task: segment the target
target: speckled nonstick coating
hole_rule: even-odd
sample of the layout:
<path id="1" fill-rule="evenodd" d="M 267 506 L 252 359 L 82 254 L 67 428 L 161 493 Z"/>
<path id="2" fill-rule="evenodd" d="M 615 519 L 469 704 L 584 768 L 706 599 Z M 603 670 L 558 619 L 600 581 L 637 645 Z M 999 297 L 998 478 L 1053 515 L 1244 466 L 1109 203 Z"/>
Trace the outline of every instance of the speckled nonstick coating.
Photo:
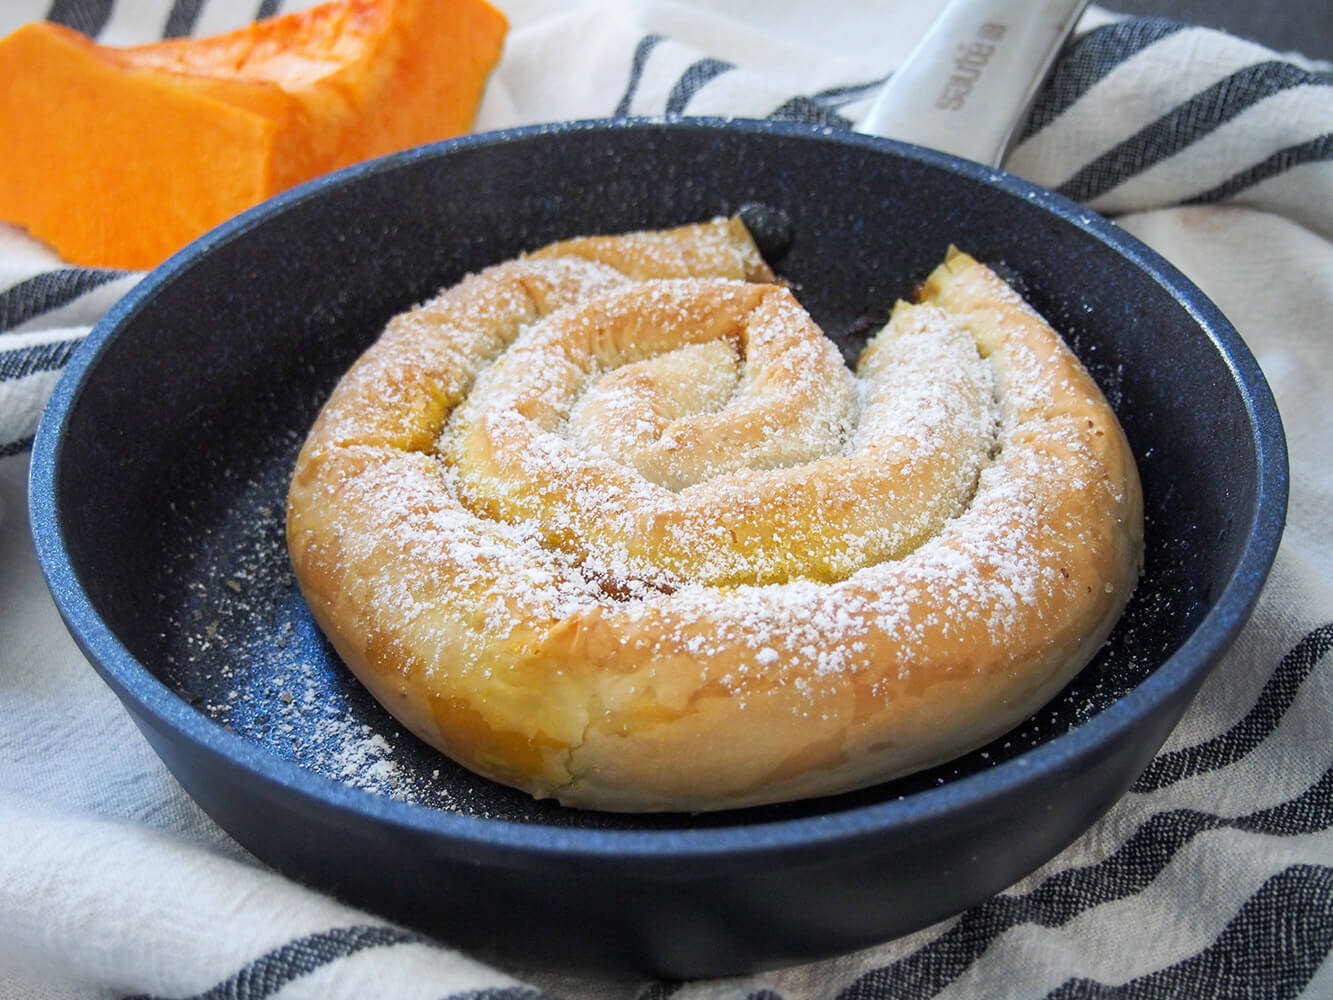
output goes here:
<path id="1" fill-rule="evenodd" d="M 1161 258 L 1094 213 L 1006 174 L 893 142 L 790 124 L 697 121 L 581 123 L 467 137 L 354 167 L 276 198 L 207 235 L 153 272 L 105 317 L 69 365 L 39 431 L 32 460 L 31 511 L 41 562 L 69 630 L 189 793 L 250 851 L 290 875 L 487 957 L 524 965 L 691 976 L 731 973 L 859 948 L 924 926 L 981 901 L 1054 856 L 1122 795 L 1165 738 L 1204 677 L 1247 619 L 1276 551 L 1287 501 L 1285 440 L 1271 395 L 1249 351 L 1218 310 Z M 999 741 L 950 765 L 854 794 L 739 812 L 638 817 L 568 810 L 480 780 L 413 740 L 362 691 L 316 630 L 288 571 L 281 521 L 289 469 L 311 419 L 338 376 L 390 316 L 473 270 L 563 236 L 669 225 L 733 212 L 748 204 L 770 209 L 760 235 L 804 305 L 850 353 L 955 243 L 1000 270 L 1061 330 L 1104 388 L 1127 431 L 1145 483 L 1148 541 L 1145 578 L 1103 653 L 1044 711 Z"/>

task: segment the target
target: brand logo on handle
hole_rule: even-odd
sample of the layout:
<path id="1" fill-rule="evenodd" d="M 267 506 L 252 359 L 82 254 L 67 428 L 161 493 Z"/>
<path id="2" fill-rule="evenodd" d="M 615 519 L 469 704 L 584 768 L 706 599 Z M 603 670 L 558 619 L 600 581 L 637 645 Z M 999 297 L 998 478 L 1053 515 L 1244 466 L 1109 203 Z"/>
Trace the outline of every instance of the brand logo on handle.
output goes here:
<path id="1" fill-rule="evenodd" d="M 967 99 L 1007 31 L 1006 25 L 994 22 L 986 22 L 980 26 L 973 41 L 958 45 L 958 54 L 953 63 L 953 72 L 935 102 L 935 106 L 944 110 L 962 110 Z"/>

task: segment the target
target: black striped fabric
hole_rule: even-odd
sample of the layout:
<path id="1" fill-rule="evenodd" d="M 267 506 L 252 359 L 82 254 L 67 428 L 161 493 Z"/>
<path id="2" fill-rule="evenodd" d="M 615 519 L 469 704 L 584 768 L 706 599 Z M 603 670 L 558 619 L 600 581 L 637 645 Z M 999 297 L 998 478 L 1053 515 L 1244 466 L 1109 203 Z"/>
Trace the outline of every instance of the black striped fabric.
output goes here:
<path id="1" fill-rule="evenodd" d="M 0 459 L 25 454 L 31 450 L 35 441 L 35 435 L 18 436 L 0 445 Z"/>
<path id="2" fill-rule="evenodd" d="M 1281 148 L 1259 162 L 1238 171 L 1225 181 L 1213 187 L 1181 200 L 1181 204 L 1203 204 L 1227 201 L 1264 181 L 1286 174 L 1294 168 L 1306 164 L 1333 163 L 1333 131 L 1303 142 Z"/>
<path id="3" fill-rule="evenodd" d="M 174 0 L 163 30 L 164 37 L 171 38 L 187 37 L 192 34 L 203 7 L 203 0 Z"/>
<path id="4" fill-rule="evenodd" d="M 75 339 L 58 340 L 5 350 L 5 340 L 0 337 L 0 387 L 10 384 L 12 389 L 15 383 L 34 375 L 60 372 L 68 362 L 79 342 Z M 14 440 L 13 431 L 20 425 L 15 421 L 11 426 L 9 440 L 0 441 L 0 448 L 12 445 Z M 11 448 L 6 454 L 14 453 L 19 449 Z"/>
<path id="5" fill-rule="evenodd" d="M 1244 67 L 1185 101 L 1169 113 L 1149 123 L 1132 136 L 1090 161 L 1059 187 L 1059 192 L 1078 201 L 1090 201 L 1168 157 L 1179 154 L 1246 110 L 1279 93 L 1300 86 L 1333 87 L 1333 82 L 1318 74 L 1281 61 L 1268 61 Z"/>
<path id="6" fill-rule="evenodd" d="M 1075 102 L 1086 94 L 1093 85 L 1126 60 L 1185 27 L 1182 23 L 1159 18 L 1139 18 L 1113 24 L 1090 33 L 1075 41 L 1055 66 L 1048 81 L 1037 96 L 1023 132 L 1023 139 L 1031 136 L 1056 119 Z"/>
<path id="7" fill-rule="evenodd" d="M 395 945 L 424 943 L 428 940 L 418 934 L 385 925 L 369 925 L 333 929 L 294 940 L 257 958 L 236 973 L 204 991 L 194 995 L 190 1000 L 262 1000 L 271 996 L 296 979 L 367 949 L 391 947 Z M 126 1000 L 155 1000 L 147 995 L 140 995 Z"/>
<path id="8" fill-rule="evenodd" d="M 256 958 L 234 974 L 203 991 L 186 998 L 170 998 L 139 994 L 123 1000 L 267 1000 L 300 978 L 322 970 L 335 969 L 340 961 L 373 949 L 389 949 L 408 945 L 434 947 L 434 943 L 422 935 L 388 925 L 359 925 L 335 928 L 293 940 Z M 486 987 L 442 994 L 441 1000 L 554 1000 L 550 994 L 527 985 Z"/>
<path id="9" fill-rule="evenodd" d="M 12 330 L 64 305 L 109 282 L 126 276 L 129 272 L 107 269 L 81 268 L 68 268 L 39 273 L 0 292 L 0 331 Z"/>
<path id="10" fill-rule="evenodd" d="M 34 398 L 31 382 L 34 377 L 58 374 L 68 362 L 81 339 L 77 327 L 73 333 L 62 323 L 52 327 L 43 326 L 46 317 L 75 315 L 73 321 L 85 326 L 96 318 L 96 308 L 81 308 L 80 303 L 86 299 L 98 300 L 95 293 L 107 286 L 133 277 L 131 272 L 107 269 L 59 268 L 24 277 L 0 291 L 0 458 L 28 451 L 32 445 L 40 400 Z M 55 383 L 48 377 L 48 388 Z"/>
<path id="11" fill-rule="evenodd" d="M 1183 156 L 1237 117 L 1297 88 L 1317 88 L 1329 94 L 1322 113 L 1310 113 L 1308 124 L 1297 124 L 1289 142 L 1260 136 L 1253 145 L 1231 143 L 1225 154 L 1233 169 L 1221 183 L 1182 187 L 1171 200 L 1117 207 L 1118 211 L 1226 201 L 1305 164 L 1333 164 L 1328 122 L 1333 120 L 1333 75 L 1273 57 L 1255 58 L 1253 45 L 1237 51 L 1234 71 L 1198 90 L 1182 90 L 1170 55 L 1154 65 L 1155 49 L 1182 32 L 1205 33 L 1183 24 L 1160 18 L 1138 18 L 1111 23 L 1083 35 L 1062 55 L 1036 99 L 1019 141 L 1041 147 L 1043 132 L 1082 102 L 1090 109 L 1105 101 L 1115 115 L 1123 111 L 1123 94 L 1098 94 L 1096 86 L 1133 59 L 1140 73 L 1160 73 L 1160 93 L 1178 95 L 1170 109 L 1146 119 L 1128 136 L 1101 148 L 1085 144 L 1061 155 L 1067 164 L 1062 176 L 1053 181 L 1037 178 L 1072 199 L 1090 203 L 1167 161 Z M 679 53 L 666 54 L 661 35 L 644 35 L 633 53 L 626 87 L 615 107 L 615 114 L 690 114 L 692 101 L 720 76 L 746 72 L 730 64 L 702 56 L 678 74 L 671 88 L 653 100 L 641 90 L 645 68 L 656 58 L 679 59 Z M 858 101 L 869 100 L 880 80 L 778 96 L 766 113 L 771 119 L 849 128 L 855 124 Z M 1208 151 L 1199 162 L 1215 173 L 1215 151 Z M 1333 207 L 1319 213 L 1333 233 Z M 1209 31 L 1225 48 L 1228 36 Z"/>
<path id="12" fill-rule="evenodd" d="M 1228 844 L 1242 840 L 1255 852 L 1281 858 L 1233 895 L 1205 942 L 1186 950 L 1169 950 L 1150 971 L 1115 980 L 1082 968 L 1028 991 L 1013 983 L 1004 996 L 1054 1000 L 1240 997 L 1298 998 L 1333 954 L 1333 865 L 1300 855 L 1300 846 L 1333 830 L 1333 753 L 1273 801 L 1257 795 L 1246 809 L 1202 808 L 1186 794 L 1193 785 L 1237 773 L 1254 778 L 1308 696 L 1333 670 L 1333 621 L 1312 626 L 1252 669 L 1265 672 L 1249 705 L 1236 705 L 1235 720 L 1189 744 L 1164 750 L 1142 773 L 1124 805 L 1123 827 L 1101 827 L 1102 843 L 1058 860 L 1017 886 L 933 929 L 818 968 L 759 975 L 723 984 L 646 983 L 636 992 L 640 1000 L 730 996 L 761 1000 L 886 1000 L 963 996 L 964 985 L 1003 967 L 1005 945 L 1019 936 L 1061 932 L 1152 892 L 1182 866 L 1226 867 Z M 1033 162 L 1056 161 L 1050 186 L 1085 203 L 1106 197 L 1196 152 L 1199 144 L 1249 113 L 1297 91 L 1310 95 L 1315 112 L 1245 143 L 1228 144 L 1225 162 L 1199 162 L 1210 180 L 1181 187 L 1166 205 L 1226 204 L 1312 170 L 1333 171 L 1333 79 L 1321 71 L 1166 19 L 1115 20 L 1082 36 L 1064 53 L 1035 103 L 1021 142 Z M 884 78 L 849 80 L 804 91 L 647 31 L 626 44 L 617 89 L 595 113 L 689 115 L 710 87 L 749 85 L 771 97 L 764 112 L 771 118 L 850 129 Z M 0 459 L 22 454 L 32 446 L 32 426 L 6 409 L 6 391 L 61 371 L 79 342 L 66 328 L 43 331 L 42 321 L 129 274 L 121 271 L 55 267 L 22 274 L 0 273 Z M 340 964 L 375 957 L 391 965 L 397 953 L 441 947 L 419 934 L 369 923 L 298 935 L 227 971 L 194 997 L 260 1000 L 290 989 L 315 972 L 336 975 Z M 1114 81 L 1131 63 L 1169 105 L 1131 122 L 1120 134 L 1055 155 L 1047 145 L 1073 115 L 1096 121 L 1100 109 L 1124 113 Z M 1200 47 L 1214 43 L 1225 70 L 1203 86 L 1187 88 L 1172 59 L 1162 55 L 1185 32 L 1197 33 Z M 94 36 L 106 30 L 116 11 L 115 0 L 51 0 L 47 17 Z M 162 38 L 192 35 L 218 0 L 173 0 L 163 4 Z M 438 993 L 456 1000 L 532 1000 L 559 995 L 555 987 L 497 986 Z M 1306 207 L 1333 232 L 1333 205 L 1323 204 L 1328 187 L 1315 187 Z M 256 16 L 280 13 L 283 0 L 258 0 Z M 1146 201 L 1123 210 L 1164 207 Z M 1285 211 L 1286 201 L 1256 205 Z"/>
<path id="13" fill-rule="evenodd" d="M 1301 995 L 1303 985 L 1323 962 L 1333 944 L 1333 867 L 1300 865 L 1279 872 L 1245 903 L 1238 914 L 1212 945 L 1188 959 L 1121 984 L 1107 984 L 1086 979 L 1071 979 L 1048 995 L 1048 1000 L 1170 1000 L 1183 997 L 1246 997 L 1255 1000 L 1287 1000 Z"/>
<path id="14" fill-rule="evenodd" d="M 776 121 L 787 121 L 838 128 L 850 128 L 853 123 L 816 97 L 798 96 L 790 99 L 773 110 L 768 117 Z"/>
<path id="15" fill-rule="evenodd" d="M 47 19 L 64 25 L 92 37 L 98 36 L 105 27 L 110 18 L 114 8 L 114 0 L 54 0 L 47 14 Z"/>
<path id="16" fill-rule="evenodd" d="M 1050 927 L 1062 926 L 1095 907 L 1146 890 L 1187 844 L 1206 832 L 1229 828 L 1270 836 L 1285 837 L 1326 830 L 1333 826 L 1333 769 L 1301 795 L 1278 806 L 1233 819 L 1184 809 L 1157 813 L 1135 831 L 1113 855 L 1093 866 L 1063 871 L 1044 881 L 1029 894 L 997 896 L 964 914 L 945 934 L 907 957 L 868 973 L 838 996 L 844 1000 L 864 1000 L 895 996 L 932 997 L 981 958 L 1003 933 L 1025 922 Z M 1246 950 L 1261 949 L 1275 928 L 1252 916 L 1238 930 L 1228 927 L 1233 936 L 1249 935 L 1241 942 Z M 1304 962 L 1300 966 L 1280 971 L 1286 995 L 1296 995 L 1315 968 Z M 1333 898 L 1319 897 L 1324 909 L 1312 918 L 1326 921 L 1333 930 Z M 1210 971 L 1220 976 L 1229 960 L 1226 949 L 1211 954 L 1219 968 Z M 1326 935 L 1319 940 L 1318 960 L 1327 955 L 1333 939 Z M 1265 909 L 1259 913 L 1278 920 L 1282 915 Z M 1190 960 L 1204 965 L 1204 952 Z M 1150 992 L 1130 995 L 1155 996 Z"/>
<path id="17" fill-rule="evenodd" d="M 732 64 L 720 60 L 708 58 L 698 61 L 689 67 L 673 87 L 666 101 L 665 112 L 669 115 L 678 115 L 682 113 L 696 93 L 709 82 L 733 68 Z"/>
<path id="18" fill-rule="evenodd" d="M 772 120 L 801 122 L 839 128 L 852 128 L 855 122 L 840 111 L 851 105 L 871 99 L 889 77 L 885 76 L 870 81 L 823 89 L 809 95 L 799 95 L 791 98 L 774 109 L 769 116 Z"/>
<path id="19" fill-rule="evenodd" d="M 16 380 L 25 376 L 41 372 L 55 371 L 64 367 L 77 345 L 77 341 L 67 340 L 38 344 L 28 348 L 9 351 L 0 351 L 0 381 Z"/>
<path id="20" fill-rule="evenodd" d="M 635 95 L 638 89 L 644 67 L 654 48 L 663 40 L 661 35 L 650 34 L 640 40 L 633 53 L 628 84 L 624 93 L 616 105 L 615 115 L 621 117 L 628 116 Z"/>
<path id="21" fill-rule="evenodd" d="M 116 7 L 116 0 L 52 0 L 46 14 L 46 19 L 72 28 L 91 37 L 98 37 L 105 29 Z M 200 17 L 208 3 L 228 3 L 236 5 L 238 0 L 172 0 L 160 31 L 162 38 L 179 38 L 195 34 Z M 259 0 L 252 15 L 257 19 L 275 16 L 283 11 L 283 0 Z"/>
<path id="22" fill-rule="evenodd" d="M 1306 679 L 1333 647 L 1333 625 L 1325 625 L 1310 632 L 1283 658 L 1263 689 L 1261 695 L 1247 715 L 1233 727 L 1202 744 L 1159 754 L 1137 780 L 1133 791 L 1144 793 L 1156 791 L 1198 774 L 1235 763 L 1253 751 L 1277 728 Z"/>

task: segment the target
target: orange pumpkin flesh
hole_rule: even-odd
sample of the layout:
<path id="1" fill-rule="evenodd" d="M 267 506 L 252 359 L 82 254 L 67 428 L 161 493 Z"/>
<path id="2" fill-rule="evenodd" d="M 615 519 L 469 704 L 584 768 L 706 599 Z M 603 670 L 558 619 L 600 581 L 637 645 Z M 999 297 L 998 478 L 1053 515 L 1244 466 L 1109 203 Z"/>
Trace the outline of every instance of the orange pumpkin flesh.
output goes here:
<path id="1" fill-rule="evenodd" d="M 473 120 L 488 76 L 498 59 L 508 23 L 486 0 L 341 0 L 209 38 L 172 40 L 141 46 L 112 49 L 48 21 L 28 24 L 0 40 L 0 133 L 7 147 L 0 157 L 0 218 L 20 224 L 75 265 L 147 269 L 221 221 L 296 183 L 371 157 L 466 132 Z"/>

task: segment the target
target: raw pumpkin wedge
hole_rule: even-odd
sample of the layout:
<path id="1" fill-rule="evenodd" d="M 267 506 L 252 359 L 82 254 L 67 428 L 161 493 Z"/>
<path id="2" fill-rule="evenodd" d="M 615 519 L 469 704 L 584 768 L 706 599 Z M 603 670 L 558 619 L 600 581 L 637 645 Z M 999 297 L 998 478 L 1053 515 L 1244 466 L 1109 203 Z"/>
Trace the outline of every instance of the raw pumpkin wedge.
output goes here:
<path id="1" fill-rule="evenodd" d="M 506 18 L 483 0 L 340 0 L 264 21 L 225 35 L 112 48 L 50 22 L 31 22 L 0 41 L 0 219 L 19 224 L 75 265 L 148 269 L 208 229 L 281 190 L 334 169 L 375 156 L 468 131 L 508 30 Z"/>

